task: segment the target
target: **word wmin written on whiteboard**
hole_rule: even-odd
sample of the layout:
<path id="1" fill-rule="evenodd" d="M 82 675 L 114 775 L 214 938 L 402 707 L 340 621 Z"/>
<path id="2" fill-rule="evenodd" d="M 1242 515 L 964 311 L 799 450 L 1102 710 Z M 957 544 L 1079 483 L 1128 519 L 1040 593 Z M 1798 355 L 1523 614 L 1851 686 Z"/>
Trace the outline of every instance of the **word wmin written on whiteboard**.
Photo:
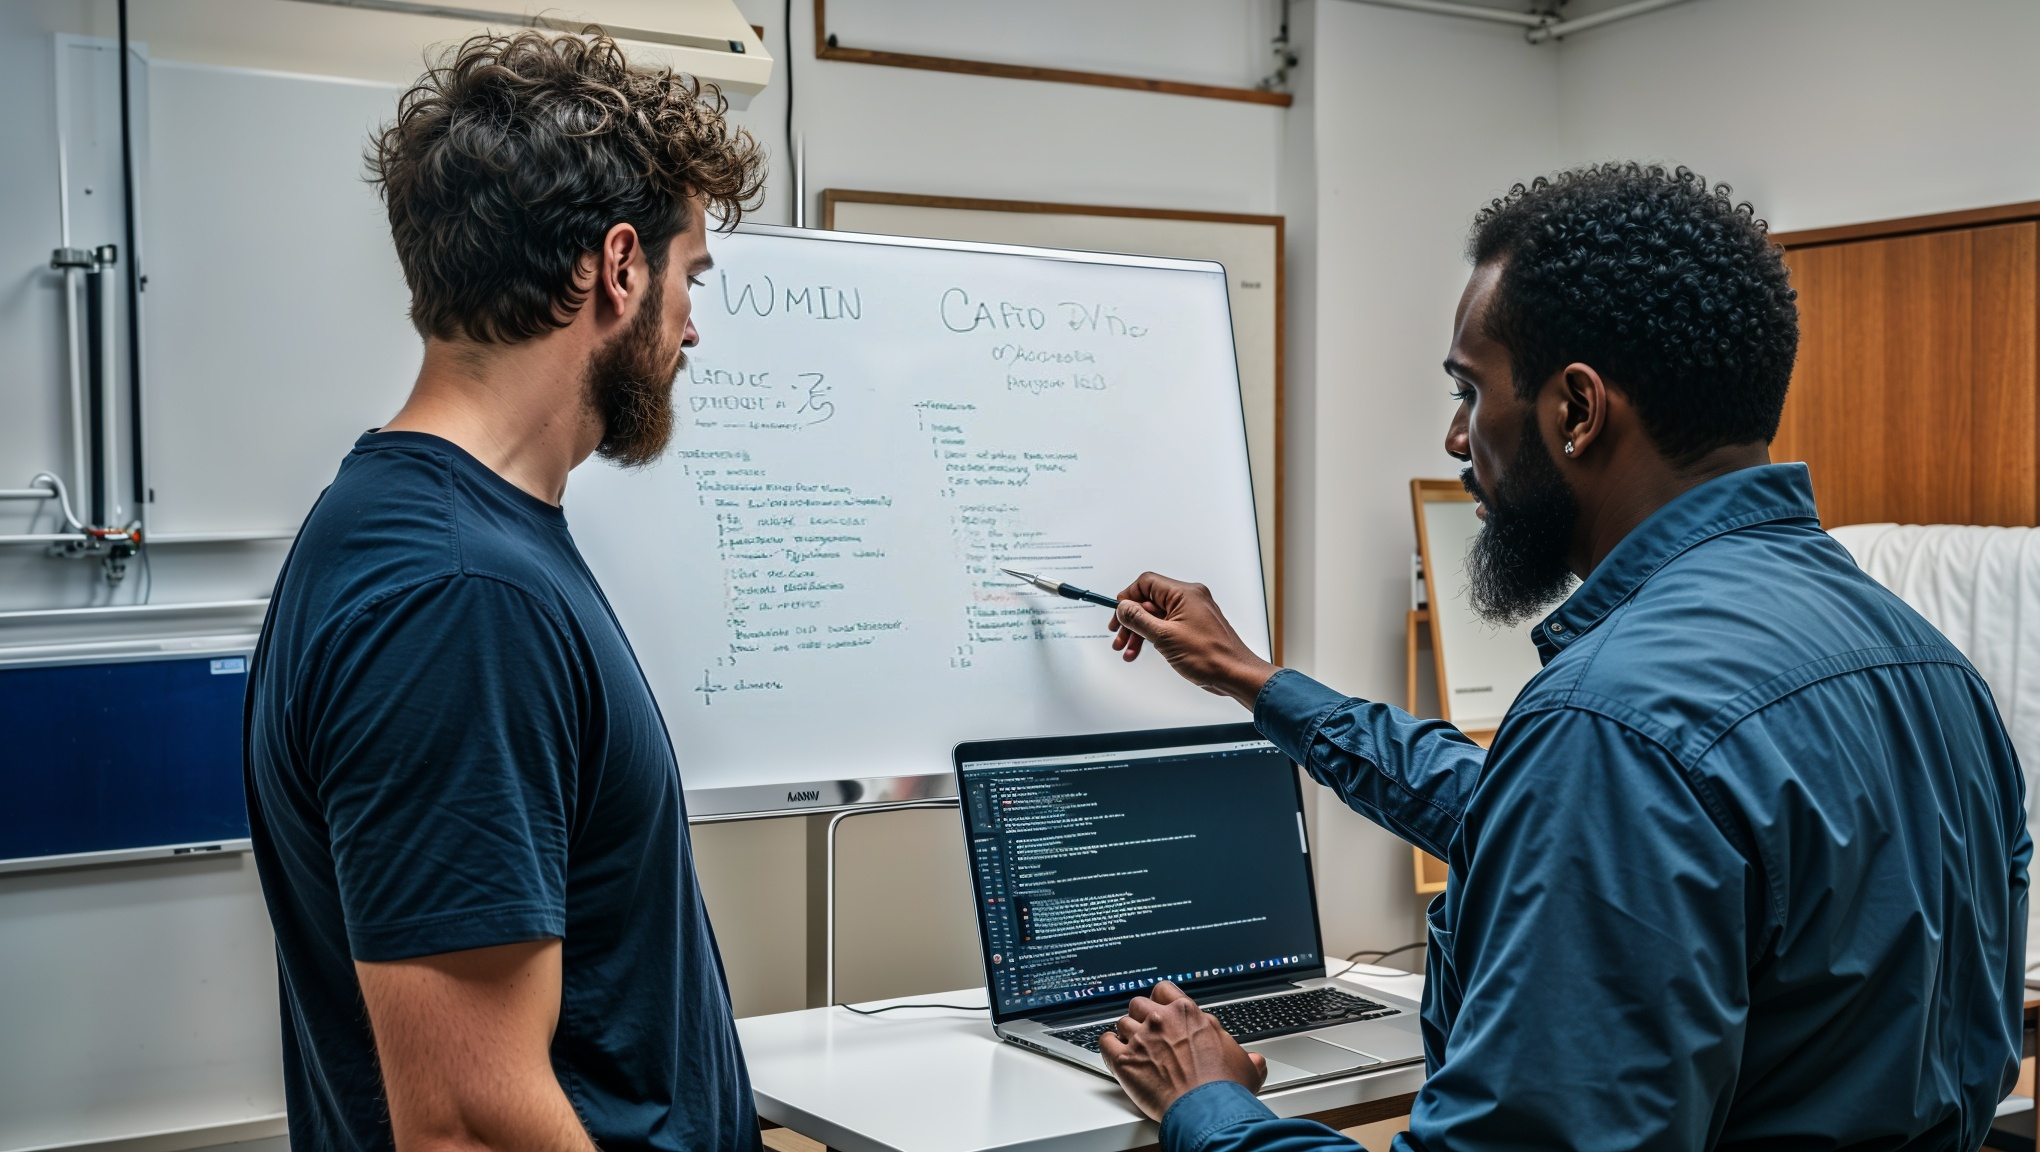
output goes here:
<path id="1" fill-rule="evenodd" d="M 801 286 L 780 288 L 768 274 L 740 283 L 734 290 L 726 272 L 720 278 L 723 302 L 727 313 L 733 316 L 747 312 L 762 318 L 778 315 L 790 318 L 855 321 L 862 318 L 863 302 L 861 290 L 855 287 L 845 288 L 828 285 Z"/>

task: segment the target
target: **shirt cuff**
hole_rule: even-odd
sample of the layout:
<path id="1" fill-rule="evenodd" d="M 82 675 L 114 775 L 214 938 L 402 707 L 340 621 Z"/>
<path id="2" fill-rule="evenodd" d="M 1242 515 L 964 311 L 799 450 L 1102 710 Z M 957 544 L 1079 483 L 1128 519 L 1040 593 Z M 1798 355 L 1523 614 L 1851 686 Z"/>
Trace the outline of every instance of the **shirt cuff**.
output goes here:
<path id="1" fill-rule="evenodd" d="M 565 936 L 565 910 L 545 904 L 512 904 L 377 924 L 349 923 L 346 928 L 352 960 L 382 962 Z"/>
<path id="2" fill-rule="evenodd" d="M 1198 1086 L 1177 1099 L 1164 1116 L 1159 1133 L 1162 1152 L 1197 1152 L 1214 1133 L 1235 1124 L 1276 1118 L 1274 1114 L 1246 1088 L 1234 1081 L 1220 1080 Z"/>
<path id="3" fill-rule="evenodd" d="M 1318 728 L 1332 711 L 1349 702 L 1349 698 L 1293 669 L 1282 669 L 1265 683 L 1257 696 L 1254 711 L 1254 724 L 1260 733 L 1298 765 L 1308 765 L 1310 747 Z"/>

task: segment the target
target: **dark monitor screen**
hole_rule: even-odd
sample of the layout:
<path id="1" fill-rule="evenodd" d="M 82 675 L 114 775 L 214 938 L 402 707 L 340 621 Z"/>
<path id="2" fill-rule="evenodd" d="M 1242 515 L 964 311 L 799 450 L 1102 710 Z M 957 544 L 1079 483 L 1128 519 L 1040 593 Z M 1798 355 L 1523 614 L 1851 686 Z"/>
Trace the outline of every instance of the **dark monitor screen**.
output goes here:
<path id="1" fill-rule="evenodd" d="M 1124 1000 L 1166 978 L 1191 991 L 1258 978 L 1323 974 L 1299 784 L 1291 761 L 1248 728 L 1219 743 L 969 761 L 959 749 L 960 791 L 995 1019 Z"/>
<path id="2" fill-rule="evenodd" d="M 202 846 L 249 837 L 242 776 L 242 708 L 247 677 L 245 653 L 108 662 L 0 667 L 0 863 L 177 846 Z"/>

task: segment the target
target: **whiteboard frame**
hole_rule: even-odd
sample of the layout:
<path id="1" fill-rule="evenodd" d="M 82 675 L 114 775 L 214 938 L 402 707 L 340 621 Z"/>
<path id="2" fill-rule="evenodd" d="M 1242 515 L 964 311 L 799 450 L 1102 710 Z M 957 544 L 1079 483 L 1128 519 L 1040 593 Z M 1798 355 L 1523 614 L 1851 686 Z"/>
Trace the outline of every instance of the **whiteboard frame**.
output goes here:
<path id="1" fill-rule="evenodd" d="M 843 811 L 904 802 L 954 798 L 957 794 L 953 771 L 946 764 L 942 771 L 927 774 L 836 779 L 704 789 L 686 789 L 684 762 L 681 771 L 688 823 L 712 823 Z M 1219 275 L 1222 284 L 1227 272 L 1220 262 L 1003 244 L 837 231 L 742 223 L 733 232 L 846 244 L 973 252 L 1074 263 L 1199 272 Z M 1257 603 L 1271 646 L 1275 638 L 1267 616 L 1268 592 L 1263 587 Z M 1244 454 L 1248 445 L 1243 400 L 1238 434 Z M 1230 343 L 1231 305 L 1226 298 L 1227 332 Z M 1239 368 L 1235 346 L 1233 370 L 1237 392 Z M 1266 511 L 1254 505 L 1256 528 Z M 1059 736 L 1067 733 L 1043 732 L 1028 735 Z M 1256 579 L 1261 579 L 1261 565 L 1255 564 Z"/>

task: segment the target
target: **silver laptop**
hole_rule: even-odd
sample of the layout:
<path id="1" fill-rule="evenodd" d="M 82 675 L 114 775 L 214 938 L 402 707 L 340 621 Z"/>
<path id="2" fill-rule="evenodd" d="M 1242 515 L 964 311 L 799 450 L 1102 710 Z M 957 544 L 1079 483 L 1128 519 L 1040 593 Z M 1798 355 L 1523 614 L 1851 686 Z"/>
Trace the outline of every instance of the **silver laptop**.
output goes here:
<path id="1" fill-rule="evenodd" d="M 993 1023 L 1000 1038 L 1109 1076 L 1098 1045 L 1130 1001 L 1164 979 L 1177 983 L 1269 1066 L 1265 1090 L 1423 1059 L 1417 1004 L 1326 979 L 1298 774 L 1291 762 L 1247 724 L 1083 736 L 964 743 L 954 756 Z"/>

